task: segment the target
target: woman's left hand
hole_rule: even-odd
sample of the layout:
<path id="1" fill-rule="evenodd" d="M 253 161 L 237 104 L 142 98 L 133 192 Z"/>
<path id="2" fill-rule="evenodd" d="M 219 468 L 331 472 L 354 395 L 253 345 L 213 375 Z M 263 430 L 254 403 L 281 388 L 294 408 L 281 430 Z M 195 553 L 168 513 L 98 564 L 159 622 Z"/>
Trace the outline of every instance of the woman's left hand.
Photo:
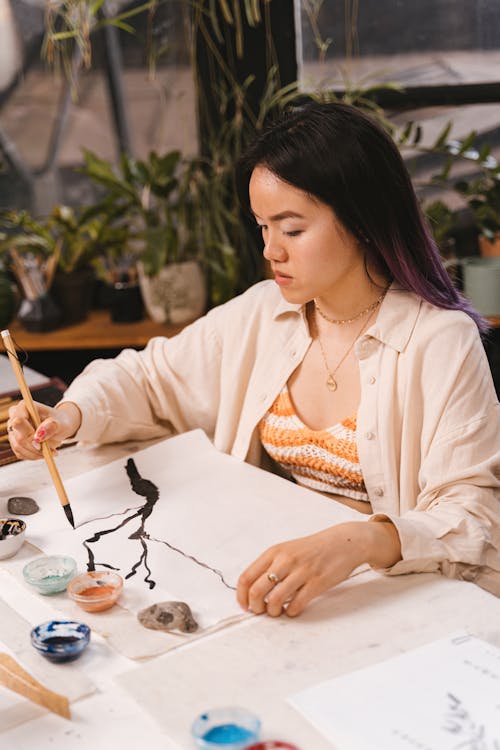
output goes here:
<path id="1" fill-rule="evenodd" d="M 266 613 L 272 616 L 281 616 L 287 602 L 286 615 L 293 616 L 300 614 L 311 600 L 347 578 L 354 569 L 365 562 L 378 567 L 389 567 L 401 559 L 401 548 L 397 532 L 390 520 L 372 523 L 355 521 L 339 524 L 309 536 L 274 545 L 266 551 L 242 573 L 238 581 L 237 596 L 240 605 L 256 614 Z"/>

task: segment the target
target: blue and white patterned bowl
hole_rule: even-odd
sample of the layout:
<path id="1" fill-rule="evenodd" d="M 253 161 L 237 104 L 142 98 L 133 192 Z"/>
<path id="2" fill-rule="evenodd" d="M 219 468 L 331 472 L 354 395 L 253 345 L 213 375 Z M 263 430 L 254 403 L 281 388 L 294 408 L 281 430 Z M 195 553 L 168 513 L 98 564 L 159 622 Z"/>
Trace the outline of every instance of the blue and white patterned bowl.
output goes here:
<path id="1" fill-rule="evenodd" d="M 73 660 L 79 657 L 90 641 L 90 629 L 86 624 L 74 621 L 64 620 L 53 620 L 41 624 L 33 628 L 31 632 L 31 643 L 36 650 L 50 661 L 57 662 L 64 662 Z"/>

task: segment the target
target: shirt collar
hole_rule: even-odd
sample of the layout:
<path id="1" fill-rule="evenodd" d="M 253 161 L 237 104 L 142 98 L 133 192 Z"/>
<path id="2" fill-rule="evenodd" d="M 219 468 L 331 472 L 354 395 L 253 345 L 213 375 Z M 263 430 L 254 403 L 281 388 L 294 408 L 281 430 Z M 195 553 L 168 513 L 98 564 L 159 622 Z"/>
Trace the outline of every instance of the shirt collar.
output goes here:
<path id="1" fill-rule="evenodd" d="M 375 323 L 363 335 L 373 337 L 400 352 L 404 350 L 409 340 L 417 320 L 422 300 L 419 296 L 412 292 L 406 291 L 393 282 L 390 287 L 382 303 Z M 273 316 L 275 320 L 281 316 L 291 313 L 300 314 L 304 318 L 305 306 L 288 302 L 280 295 Z"/>

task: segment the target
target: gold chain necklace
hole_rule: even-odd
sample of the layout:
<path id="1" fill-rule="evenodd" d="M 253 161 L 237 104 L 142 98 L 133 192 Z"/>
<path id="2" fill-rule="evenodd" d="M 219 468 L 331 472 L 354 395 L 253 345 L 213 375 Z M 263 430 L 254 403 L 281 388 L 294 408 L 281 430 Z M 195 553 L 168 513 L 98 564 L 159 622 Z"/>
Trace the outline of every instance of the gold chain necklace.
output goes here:
<path id="1" fill-rule="evenodd" d="M 381 303 L 387 291 L 387 287 L 377 299 L 366 308 L 357 314 L 353 317 L 348 319 L 335 319 L 331 318 L 324 313 L 320 308 L 315 298 L 314 301 L 315 308 L 322 318 L 330 323 L 339 325 L 351 323 L 357 320 L 362 317 L 369 312 L 376 309 Z"/>
<path id="2" fill-rule="evenodd" d="M 316 330 L 318 342 L 325 367 L 328 377 L 325 384 L 328 389 L 333 392 L 337 390 L 338 384 L 334 376 L 353 348 L 355 343 L 368 325 L 369 322 L 372 315 L 370 314 L 357 334 L 347 350 L 342 357 L 333 370 L 329 369 L 328 363 L 319 332 L 319 328 L 316 322 Z M 383 296 L 377 301 L 377 305 L 381 303 Z"/>

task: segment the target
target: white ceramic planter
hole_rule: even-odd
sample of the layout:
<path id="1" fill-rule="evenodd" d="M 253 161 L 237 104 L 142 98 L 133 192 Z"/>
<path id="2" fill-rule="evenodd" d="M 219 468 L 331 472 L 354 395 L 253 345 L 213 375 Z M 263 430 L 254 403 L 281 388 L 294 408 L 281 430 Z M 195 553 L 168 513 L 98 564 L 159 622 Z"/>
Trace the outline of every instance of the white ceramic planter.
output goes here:
<path id="1" fill-rule="evenodd" d="M 199 317 L 205 312 L 206 304 L 206 289 L 204 276 L 200 267 L 196 261 L 187 261 L 182 263 L 175 263 L 167 265 L 155 276 L 150 277 L 146 274 L 142 262 L 138 263 L 138 275 L 141 292 L 146 310 L 150 318 L 156 322 L 163 323 L 181 324 L 189 322 Z"/>

